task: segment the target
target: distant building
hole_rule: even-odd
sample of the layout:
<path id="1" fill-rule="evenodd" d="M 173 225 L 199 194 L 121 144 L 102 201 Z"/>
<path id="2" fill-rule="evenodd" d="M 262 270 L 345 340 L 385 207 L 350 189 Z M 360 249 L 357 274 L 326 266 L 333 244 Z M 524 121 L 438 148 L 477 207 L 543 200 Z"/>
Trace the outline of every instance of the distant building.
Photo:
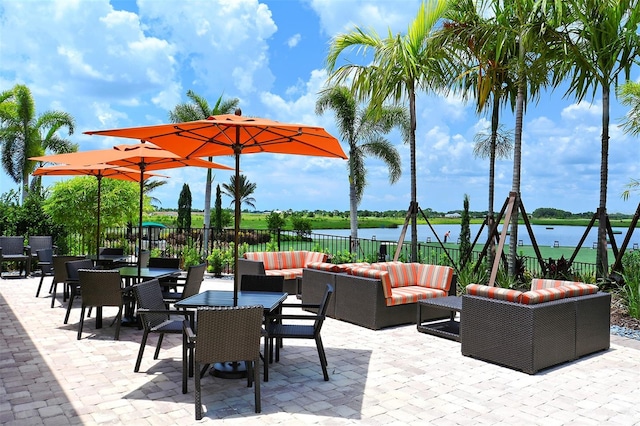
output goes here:
<path id="1" fill-rule="evenodd" d="M 443 216 L 446 218 L 461 218 L 461 214 L 457 213 L 448 213 Z"/>

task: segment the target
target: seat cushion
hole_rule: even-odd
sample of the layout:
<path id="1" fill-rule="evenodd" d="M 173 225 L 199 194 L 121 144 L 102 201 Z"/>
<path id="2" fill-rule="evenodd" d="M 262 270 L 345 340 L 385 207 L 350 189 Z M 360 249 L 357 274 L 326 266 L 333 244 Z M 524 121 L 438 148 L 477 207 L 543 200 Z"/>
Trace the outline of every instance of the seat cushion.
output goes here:
<path id="1" fill-rule="evenodd" d="M 259 261 L 263 261 L 264 270 L 281 269 L 280 264 L 280 259 L 279 252 L 245 252 L 244 257 L 249 260 Z"/>
<path id="2" fill-rule="evenodd" d="M 513 302 L 519 302 L 522 294 L 522 292 L 517 290 L 503 288 L 499 287 L 476 284 L 468 284 L 465 289 L 466 294 L 471 295 L 485 297 L 499 300 L 503 300 Z"/>
<path id="3" fill-rule="evenodd" d="M 448 294 L 441 290 L 423 287 L 414 285 L 415 286 L 405 286 L 394 288 L 392 290 L 392 296 L 385 300 L 387 306 L 393 306 L 405 304 L 416 303 L 421 300 L 440 297 L 444 297 Z"/>

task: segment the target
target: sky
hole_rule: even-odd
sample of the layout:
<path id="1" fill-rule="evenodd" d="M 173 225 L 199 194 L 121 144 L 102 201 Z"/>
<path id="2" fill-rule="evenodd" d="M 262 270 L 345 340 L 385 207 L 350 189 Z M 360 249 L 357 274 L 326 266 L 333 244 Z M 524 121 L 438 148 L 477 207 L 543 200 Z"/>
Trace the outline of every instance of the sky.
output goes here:
<path id="1" fill-rule="evenodd" d="M 316 116 L 315 103 L 327 77 L 325 60 L 332 37 L 355 28 L 373 29 L 383 37 L 389 33 L 404 33 L 418 11 L 420 0 L 203 0 L 181 1 L 159 0 L 68 0 L 34 1 L 0 0 L 0 91 L 9 90 L 16 84 L 26 84 L 34 96 L 38 115 L 48 110 L 68 111 L 77 121 L 74 135 L 60 134 L 78 144 L 81 151 L 105 148 L 134 141 L 85 135 L 86 131 L 168 123 L 168 111 L 187 100 L 186 92 L 191 89 L 214 105 L 218 97 L 238 99 L 243 115 L 325 127 L 332 135 L 339 137 L 331 110 Z M 522 199 L 527 213 L 544 206 L 578 213 L 595 211 L 599 204 L 601 112 L 602 99 L 599 93 L 578 103 L 564 96 L 565 86 L 541 94 L 539 101 L 528 105 L 524 119 L 521 179 Z M 464 194 L 469 195 L 471 211 L 484 211 L 488 205 L 489 160 L 473 157 L 474 136 L 489 129 L 489 117 L 476 115 L 474 106 L 454 94 L 446 97 L 422 92 L 417 97 L 417 197 L 420 208 L 444 212 L 462 209 Z M 289 155 L 258 154 L 241 157 L 241 171 L 258 186 L 254 194 L 256 210 L 349 210 L 347 162 L 343 160 Z M 627 110 L 612 97 L 607 205 L 609 213 L 634 213 L 640 200 L 638 192 L 625 201 L 620 197 L 630 180 L 640 178 L 640 140 L 623 133 L 619 125 Z M 396 131 L 386 136 L 402 155 L 402 178 L 391 186 L 386 166 L 380 160 L 366 159 L 368 183 L 359 210 L 407 210 L 410 199 L 410 154 Z M 203 209 L 206 170 L 193 167 L 163 171 L 168 183 L 153 192 L 163 208 L 176 208 L 182 184 L 189 183 L 195 209 Z M 512 188 L 513 160 L 504 158 L 496 163 L 495 210 L 499 210 Z M 0 194 L 19 186 L 0 170 Z M 214 170 L 214 185 L 228 182 L 232 172 Z M 514 115 L 504 110 L 501 121 L 507 131 L 515 127 Z M 358 62 L 363 59 L 351 50 L 342 54 L 341 60 Z M 214 161 L 233 166 L 233 157 L 216 157 Z M 630 78 L 640 82 L 640 70 L 635 67 Z M 43 177 L 47 186 L 62 178 Z"/>

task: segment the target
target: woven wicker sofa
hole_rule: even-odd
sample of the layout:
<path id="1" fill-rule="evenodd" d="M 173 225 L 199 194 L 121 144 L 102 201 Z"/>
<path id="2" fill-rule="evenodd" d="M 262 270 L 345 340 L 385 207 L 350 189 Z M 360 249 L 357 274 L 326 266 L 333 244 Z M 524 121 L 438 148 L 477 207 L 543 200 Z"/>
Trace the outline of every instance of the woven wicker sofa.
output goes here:
<path id="1" fill-rule="evenodd" d="M 570 361 L 595 352 L 608 349 L 610 345 L 610 294 L 597 291 L 597 286 L 573 282 L 553 280 L 534 280 L 531 290 L 526 292 L 472 284 L 466 287 L 466 294 L 462 296 L 461 333 L 461 350 L 464 355 L 505 366 L 531 374 L 548 367 Z"/>
<path id="2" fill-rule="evenodd" d="M 322 290 L 328 283 L 334 287 L 334 295 L 327 311 L 327 316 L 375 330 L 403 324 L 415 324 L 418 312 L 417 305 L 418 300 L 455 294 L 455 282 L 452 268 L 444 266 L 395 262 L 383 262 L 370 264 L 354 264 L 340 265 L 311 263 L 303 270 L 302 289 L 302 303 L 315 303 L 320 299 Z M 422 321 L 442 318 L 442 313 L 424 311 Z"/>
<path id="3" fill-rule="evenodd" d="M 315 262 L 326 262 L 327 256 L 325 253 L 300 250 L 298 251 L 258 252 L 248 252 L 244 253 L 243 257 L 238 259 L 238 272 L 239 276 L 246 275 L 274 275 L 283 276 L 285 281 L 284 286 L 284 291 L 290 294 L 298 294 L 297 278 L 302 277 L 304 268 L 310 263 Z"/>

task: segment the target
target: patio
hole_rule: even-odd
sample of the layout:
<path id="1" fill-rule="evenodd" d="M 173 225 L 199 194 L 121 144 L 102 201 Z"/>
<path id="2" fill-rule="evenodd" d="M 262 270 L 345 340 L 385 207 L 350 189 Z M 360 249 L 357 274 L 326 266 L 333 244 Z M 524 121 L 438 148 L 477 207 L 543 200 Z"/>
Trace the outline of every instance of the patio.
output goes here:
<path id="1" fill-rule="evenodd" d="M 373 331 L 328 318 L 321 330 L 329 364 L 330 382 L 323 382 L 314 341 L 286 342 L 280 362 L 270 367 L 270 381 L 262 384 L 262 414 L 253 412 L 253 393 L 244 380 L 229 380 L 206 377 L 203 381 L 203 403 L 206 408 L 204 422 L 221 419 L 228 423 L 307 424 L 536 424 L 552 425 L 573 424 L 640 424 L 640 342 L 612 335 L 610 350 L 544 371 L 533 376 L 462 356 L 459 343 L 417 332 L 415 325 Z M 73 308 L 68 325 L 62 324 L 65 311 L 60 298 L 51 310 L 49 295 L 34 298 L 39 278 L 11 279 L 0 280 L 0 355 L 0 424 L 126 424 L 135 419 L 135 424 L 194 424 L 193 380 L 189 382 L 189 394 L 181 393 L 181 338 L 167 335 L 159 359 L 143 358 L 140 374 L 133 371 L 142 331 L 126 327 L 121 328 L 120 341 L 113 341 L 113 330 L 107 327 L 116 310 L 105 309 L 105 328 L 95 331 L 93 316 L 85 322 L 83 340 L 75 340 L 80 307 Z M 201 289 L 232 289 L 232 281 L 207 277 Z M 48 289 L 49 279 L 45 279 L 43 289 Z"/>

